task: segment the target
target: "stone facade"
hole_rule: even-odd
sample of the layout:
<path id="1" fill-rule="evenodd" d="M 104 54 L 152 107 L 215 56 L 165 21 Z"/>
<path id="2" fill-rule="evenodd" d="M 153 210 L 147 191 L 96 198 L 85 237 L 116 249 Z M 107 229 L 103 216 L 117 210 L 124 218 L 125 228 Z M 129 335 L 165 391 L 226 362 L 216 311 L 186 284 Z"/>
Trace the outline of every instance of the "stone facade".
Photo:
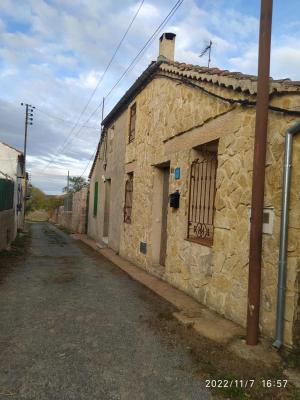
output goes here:
<path id="1" fill-rule="evenodd" d="M 90 178 L 89 214 L 88 217 L 88 236 L 100 243 L 104 242 L 117 252 L 119 251 L 120 238 L 123 219 L 121 209 L 123 209 L 124 196 L 123 185 L 125 169 L 125 145 L 126 137 L 123 133 L 127 130 L 128 118 L 127 112 L 124 112 L 115 123 L 110 125 L 103 131 L 101 145 L 98 152 Z M 98 188 L 98 195 L 95 199 L 95 183 Z M 95 202 L 97 202 L 97 213 L 94 212 L 95 206 Z"/>
<path id="2" fill-rule="evenodd" d="M 124 110 L 104 119 L 104 128 L 120 123 L 123 128 L 113 137 L 111 145 L 121 172 L 123 163 L 123 179 L 119 189 L 124 200 L 124 189 L 128 171 L 133 173 L 133 189 L 131 223 L 123 223 L 122 218 L 124 203 L 110 204 L 110 208 L 120 222 L 120 245 L 114 247 L 122 256 L 194 297 L 200 302 L 228 318 L 242 325 L 246 325 L 249 252 L 249 237 L 255 115 L 255 108 L 225 101 L 231 99 L 255 100 L 255 83 L 249 84 L 250 90 L 244 82 L 237 91 L 230 82 L 227 86 L 225 78 L 222 84 L 204 80 L 193 85 L 165 70 L 170 67 L 161 65 L 158 72 L 138 91 L 129 96 Z M 270 110 L 267 149 L 265 193 L 265 207 L 274 219 L 270 233 L 263 234 L 263 259 L 260 322 L 261 334 L 270 337 L 274 336 L 276 308 L 279 234 L 280 224 L 283 158 L 285 131 L 296 121 L 296 117 Z M 199 146 L 213 142 L 218 143 L 213 245 L 208 246 L 187 240 L 187 235 L 191 163 L 198 157 Z M 294 140 L 293 166 L 291 192 L 285 321 L 285 345 L 294 347 L 299 339 L 299 310 L 300 240 L 300 203 L 299 192 L 300 170 L 300 134 Z M 169 169 L 168 193 L 180 192 L 180 205 L 178 209 L 167 207 L 166 253 L 164 265 L 160 265 L 158 254 L 160 248 L 161 214 L 157 211 L 161 204 L 161 196 L 159 192 L 161 184 L 161 168 L 167 165 Z M 287 109 L 300 109 L 300 91 L 290 88 L 282 91 L 281 96 L 272 96 L 271 105 Z M 136 127 L 134 140 L 128 144 L 128 119 L 130 107 L 136 103 Z M 91 175 L 91 187 L 95 179 L 101 179 L 103 162 L 97 157 Z M 126 143 L 123 161 L 122 148 L 113 146 L 115 139 Z M 105 216 L 104 197 L 98 204 Z M 175 180 L 175 171 L 180 167 L 180 178 Z M 118 121 L 127 119 L 127 127 Z M 97 222 L 91 228 L 95 233 Z M 103 141 L 99 153 L 104 148 Z M 141 241 L 147 249 L 141 247 Z"/>
<path id="3" fill-rule="evenodd" d="M 87 215 L 87 209 L 88 191 L 88 187 L 84 187 L 79 191 L 73 194 L 72 211 L 71 226 L 71 230 L 77 233 L 86 233 Z"/>
<path id="4" fill-rule="evenodd" d="M 66 228 L 70 231 L 76 233 L 86 233 L 87 218 L 87 214 L 88 192 L 89 191 L 88 187 L 83 187 L 79 192 L 73 193 L 69 199 L 66 203 L 66 208 L 64 205 L 60 206 L 53 210 L 49 216 L 50 221 Z"/>

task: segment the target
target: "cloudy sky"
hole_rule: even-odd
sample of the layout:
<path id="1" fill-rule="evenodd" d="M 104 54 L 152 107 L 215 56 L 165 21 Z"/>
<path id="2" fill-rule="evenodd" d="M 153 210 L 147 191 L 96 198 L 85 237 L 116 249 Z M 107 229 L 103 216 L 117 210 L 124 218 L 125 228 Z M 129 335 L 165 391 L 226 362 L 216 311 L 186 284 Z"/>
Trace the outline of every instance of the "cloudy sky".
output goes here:
<path id="1" fill-rule="evenodd" d="M 99 139 L 102 97 L 105 97 L 105 115 L 109 112 L 119 98 L 151 61 L 157 58 L 159 32 L 151 45 L 147 47 L 132 69 L 126 74 L 118 86 L 107 96 L 111 89 L 174 5 L 176 0 L 51 0 L 0 0 L 0 140 L 22 150 L 24 131 L 24 107 L 20 106 L 21 101 L 35 106 L 34 124 L 29 130 L 28 155 L 28 169 L 31 175 L 32 183 L 50 194 L 60 193 L 66 182 L 67 170 L 72 175 L 88 175 L 91 160 Z M 197 57 L 211 38 L 213 44 L 212 66 L 254 74 L 257 70 L 257 49 L 260 0 L 185 0 L 162 30 L 176 33 L 176 60 L 203 65 L 207 63 L 206 59 Z M 275 78 L 287 77 L 300 81 L 300 0 L 274 0 L 274 8 L 271 65 L 271 75 Z M 98 84 L 119 42 L 142 2 L 141 8 L 115 58 L 99 85 Z M 94 91 L 94 96 L 86 108 L 86 104 Z"/>

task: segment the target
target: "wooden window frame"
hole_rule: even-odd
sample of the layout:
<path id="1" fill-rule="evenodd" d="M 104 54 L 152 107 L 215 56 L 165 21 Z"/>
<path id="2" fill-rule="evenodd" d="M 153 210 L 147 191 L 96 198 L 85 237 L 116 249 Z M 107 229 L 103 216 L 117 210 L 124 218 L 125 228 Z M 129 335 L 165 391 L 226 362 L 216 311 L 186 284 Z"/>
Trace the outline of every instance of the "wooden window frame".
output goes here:
<path id="1" fill-rule="evenodd" d="M 200 150 L 201 156 L 203 159 L 198 158 L 193 161 L 191 165 L 190 174 L 189 199 L 188 204 L 188 215 L 187 240 L 193 242 L 209 247 L 212 247 L 213 243 L 214 223 L 216 186 L 217 158 L 217 151 L 210 151 Z"/>
<path id="2" fill-rule="evenodd" d="M 129 120 L 129 126 L 128 143 L 129 143 L 133 142 L 135 138 L 136 122 L 136 111 L 137 107 L 136 106 L 136 102 L 132 105 L 131 105 L 129 113 L 130 113 Z"/>
<path id="3" fill-rule="evenodd" d="M 133 179 L 134 175 L 133 172 L 131 172 L 127 174 L 127 178 L 125 184 L 125 193 L 124 210 L 124 214 L 123 212 L 124 220 L 123 218 L 124 223 L 132 224 L 132 218 L 133 189 Z"/>

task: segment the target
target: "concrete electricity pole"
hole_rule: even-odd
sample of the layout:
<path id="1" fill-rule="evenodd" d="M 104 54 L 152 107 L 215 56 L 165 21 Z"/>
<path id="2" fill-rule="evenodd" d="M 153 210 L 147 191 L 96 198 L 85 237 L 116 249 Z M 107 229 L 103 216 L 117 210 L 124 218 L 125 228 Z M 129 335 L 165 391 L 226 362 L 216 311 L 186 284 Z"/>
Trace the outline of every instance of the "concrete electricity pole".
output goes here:
<path id="1" fill-rule="evenodd" d="M 24 213 L 25 211 L 25 206 L 27 198 L 27 182 L 26 165 L 27 145 L 27 143 L 28 125 L 32 125 L 33 123 L 33 112 L 35 108 L 35 107 L 29 104 L 25 103 L 21 103 L 21 106 L 25 106 L 25 124 L 24 143 L 24 150 L 23 154 L 24 158 L 24 174 L 23 174 L 25 181 L 24 205 Z"/>
<path id="2" fill-rule="evenodd" d="M 69 182 L 70 178 L 69 174 L 69 170 L 68 169 L 67 180 L 67 193 L 69 193 Z"/>

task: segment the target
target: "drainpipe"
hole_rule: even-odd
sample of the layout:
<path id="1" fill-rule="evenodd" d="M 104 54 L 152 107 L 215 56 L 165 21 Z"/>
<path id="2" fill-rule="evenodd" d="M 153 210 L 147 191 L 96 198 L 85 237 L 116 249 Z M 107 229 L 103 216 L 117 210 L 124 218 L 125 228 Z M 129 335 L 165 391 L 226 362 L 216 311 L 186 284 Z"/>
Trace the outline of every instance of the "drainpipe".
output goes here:
<path id="1" fill-rule="evenodd" d="M 255 136 L 253 165 L 252 188 L 251 220 L 250 237 L 249 262 L 248 297 L 247 318 L 247 334 L 246 341 L 248 345 L 257 345 L 259 332 L 260 287 L 261 281 L 262 230 L 263 220 L 265 170 L 266 151 L 268 120 L 269 92 L 270 47 L 271 43 L 272 7 L 272 0 L 261 0 L 261 7 L 259 41 L 258 73 Z"/>
<path id="2" fill-rule="evenodd" d="M 277 303 L 276 326 L 276 337 L 273 346 L 278 349 L 283 345 L 284 316 L 285 300 L 286 273 L 288 238 L 288 224 L 289 208 L 290 188 L 292 161 L 292 153 L 293 137 L 300 132 L 300 120 L 287 130 L 285 140 L 285 149 L 283 171 L 283 187 L 282 192 L 281 215 L 280 238 L 278 270 L 278 282 Z"/>

